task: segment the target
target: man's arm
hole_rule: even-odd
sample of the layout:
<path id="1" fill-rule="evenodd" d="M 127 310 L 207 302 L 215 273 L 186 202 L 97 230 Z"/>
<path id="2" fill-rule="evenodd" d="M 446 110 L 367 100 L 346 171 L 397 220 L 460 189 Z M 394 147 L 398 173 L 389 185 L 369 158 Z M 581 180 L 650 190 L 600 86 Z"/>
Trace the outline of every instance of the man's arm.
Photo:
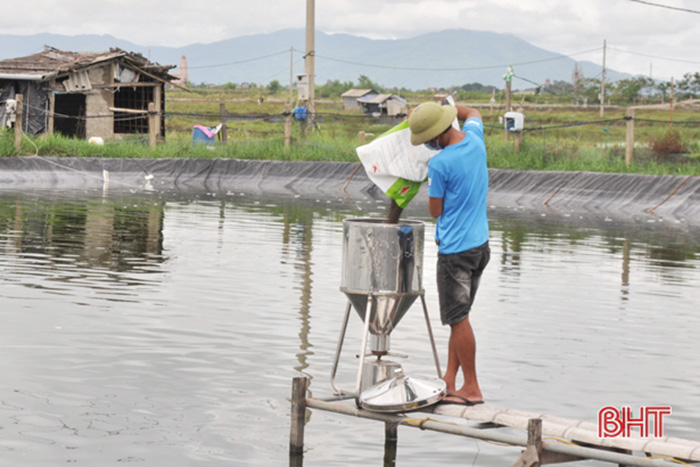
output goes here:
<path id="1" fill-rule="evenodd" d="M 471 118 L 477 118 L 481 120 L 483 119 L 480 113 L 477 109 L 461 105 L 456 105 L 458 112 L 457 117 L 459 121 L 465 121 Z"/>
<path id="2" fill-rule="evenodd" d="M 442 214 L 443 210 L 443 198 L 437 198 L 429 197 L 429 211 L 432 217 L 437 218 Z"/>

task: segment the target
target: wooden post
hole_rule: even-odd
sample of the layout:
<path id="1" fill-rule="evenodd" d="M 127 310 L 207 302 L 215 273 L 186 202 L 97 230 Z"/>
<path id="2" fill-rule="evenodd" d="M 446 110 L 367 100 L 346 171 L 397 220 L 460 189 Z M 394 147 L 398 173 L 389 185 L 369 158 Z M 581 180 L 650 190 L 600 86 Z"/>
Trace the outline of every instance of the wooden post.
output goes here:
<path id="1" fill-rule="evenodd" d="M 22 141 L 22 130 L 23 108 L 23 94 L 16 94 L 16 106 L 17 104 L 15 127 L 15 138 L 14 142 L 15 148 L 18 152 L 20 150 Z"/>
<path id="2" fill-rule="evenodd" d="M 222 127 L 220 131 L 221 136 L 221 140 L 223 144 L 227 144 L 227 121 L 226 116 L 225 103 L 220 103 L 220 113 L 222 125 Z"/>
<path id="3" fill-rule="evenodd" d="M 396 461 L 397 450 L 398 430 L 398 423 L 385 422 L 385 441 L 384 462 L 383 466 L 394 466 Z"/>
<path id="4" fill-rule="evenodd" d="M 359 131 L 358 134 L 358 140 L 360 143 L 364 143 L 366 139 L 366 132 L 364 131 Z"/>
<path id="5" fill-rule="evenodd" d="M 513 465 L 513 467 L 540 467 L 542 464 L 543 453 L 542 438 L 542 419 L 528 419 L 528 435 L 527 448 Z"/>
<path id="6" fill-rule="evenodd" d="M 294 377 L 293 382 L 291 400 L 291 417 L 290 440 L 290 456 L 298 456 L 303 455 L 304 445 L 304 432 L 306 404 L 306 392 L 308 379 L 305 377 Z"/>
<path id="7" fill-rule="evenodd" d="M 505 111 L 506 113 L 511 111 L 511 102 L 512 98 L 511 91 L 511 81 L 506 81 L 506 92 Z M 505 130 L 505 132 L 506 140 L 510 140 L 511 135 L 509 130 Z"/>
<path id="8" fill-rule="evenodd" d="M 519 153 L 521 144 L 523 137 L 523 131 L 519 131 L 515 133 L 515 152 L 516 156 Z"/>
<path id="9" fill-rule="evenodd" d="M 160 139 L 161 133 L 162 119 L 161 115 L 162 107 L 162 84 L 158 83 L 154 88 L 154 103 L 155 109 L 158 113 L 157 117 L 155 120 L 155 129 L 156 137 Z"/>
<path id="10" fill-rule="evenodd" d="M 285 149 L 288 150 L 291 144 L 292 122 L 291 103 L 287 103 L 285 106 L 285 120 L 284 133 Z"/>
<path id="11" fill-rule="evenodd" d="M 669 107 L 670 111 L 669 120 L 669 131 L 672 130 L 673 117 L 674 103 L 674 79 L 675 78 L 671 77 L 670 84 L 670 94 Z"/>
<path id="12" fill-rule="evenodd" d="M 511 81 L 507 81 L 506 84 L 506 91 L 505 112 L 507 112 L 511 111 L 511 107 L 512 103 L 511 104 L 512 98 L 511 85 Z"/>
<path id="13" fill-rule="evenodd" d="M 603 60 L 601 84 L 600 99 L 600 117 L 603 118 L 604 116 L 605 97 L 606 75 L 606 51 L 607 49 L 606 44 L 606 40 L 604 40 L 603 55 Z"/>
<path id="14" fill-rule="evenodd" d="M 54 134 L 55 102 L 55 95 L 53 91 L 49 93 L 49 106 L 48 123 L 47 134 L 50 136 Z"/>
<path id="15" fill-rule="evenodd" d="M 542 419 L 528 419 L 528 446 L 534 446 L 535 450 L 537 453 L 538 459 L 542 458 L 543 449 L 542 442 Z M 539 467 L 540 463 L 539 461 L 534 467 Z"/>
<path id="16" fill-rule="evenodd" d="M 626 127 L 626 142 L 625 161 L 626 167 L 630 165 L 633 159 L 634 151 L 634 110 L 630 108 L 627 110 L 625 119 L 627 120 Z"/>
<path id="17" fill-rule="evenodd" d="M 148 105 L 149 132 L 149 141 L 151 149 L 155 149 L 157 140 L 157 123 L 158 113 L 156 110 L 155 103 L 151 101 Z"/>

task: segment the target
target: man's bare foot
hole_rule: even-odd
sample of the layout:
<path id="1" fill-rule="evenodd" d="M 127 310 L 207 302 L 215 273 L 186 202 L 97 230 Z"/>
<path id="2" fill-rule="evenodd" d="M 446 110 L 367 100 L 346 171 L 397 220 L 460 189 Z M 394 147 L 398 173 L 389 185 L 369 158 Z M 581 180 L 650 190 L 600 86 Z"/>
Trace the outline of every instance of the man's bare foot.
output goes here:
<path id="1" fill-rule="evenodd" d="M 447 396 L 442 400 L 457 403 L 464 402 L 464 398 L 465 399 L 474 403 L 478 403 L 483 402 L 483 395 L 479 392 L 469 392 L 463 388 L 458 391 L 453 391 L 447 390 Z"/>
<path id="2" fill-rule="evenodd" d="M 443 377 L 442 379 L 446 384 L 446 391 L 448 394 L 457 392 L 456 391 L 456 386 L 454 381 L 447 380 L 447 379 Z"/>

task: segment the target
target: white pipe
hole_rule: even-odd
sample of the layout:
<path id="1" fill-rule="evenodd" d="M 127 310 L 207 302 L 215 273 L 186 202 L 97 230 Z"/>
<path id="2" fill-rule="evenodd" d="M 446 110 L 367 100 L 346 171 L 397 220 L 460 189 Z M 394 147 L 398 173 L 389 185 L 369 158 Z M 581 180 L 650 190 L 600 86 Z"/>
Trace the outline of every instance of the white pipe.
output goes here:
<path id="1" fill-rule="evenodd" d="M 43 81 L 46 75 L 24 74 L 0 73 L 0 79 L 10 80 L 31 81 Z"/>
<path id="2" fill-rule="evenodd" d="M 415 427 L 425 430 L 430 430 L 519 446 L 527 446 L 527 436 L 509 433 L 500 433 L 496 431 L 479 429 L 463 425 L 430 418 L 431 414 L 423 413 L 415 413 L 411 416 L 395 415 L 371 412 L 341 403 L 326 402 L 312 398 L 306 398 L 306 407 L 313 408 L 369 419 Z M 631 466 L 646 467 L 677 467 L 677 464 L 598 449 L 564 444 L 554 441 L 542 440 L 543 450 L 585 458 Z"/>

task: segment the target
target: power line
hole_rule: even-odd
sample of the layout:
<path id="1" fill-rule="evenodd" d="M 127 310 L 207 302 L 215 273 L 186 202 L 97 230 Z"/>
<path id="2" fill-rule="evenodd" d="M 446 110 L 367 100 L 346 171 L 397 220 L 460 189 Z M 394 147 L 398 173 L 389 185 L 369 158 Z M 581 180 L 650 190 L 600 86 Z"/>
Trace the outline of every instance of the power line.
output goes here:
<path id="1" fill-rule="evenodd" d="M 608 46 L 609 49 L 619 52 L 628 54 L 641 56 L 663 60 L 680 62 L 694 64 L 700 64 L 700 62 L 675 58 L 671 58 L 658 56 L 636 52 L 627 51 Z"/>
<path id="2" fill-rule="evenodd" d="M 466 71 L 492 69 L 500 69 L 509 66 L 519 66 L 569 58 L 575 56 L 598 51 L 602 48 L 599 47 L 594 49 L 588 50 L 567 55 L 561 55 L 544 59 L 523 62 L 473 67 L 451 68 L 437 68 L 415 67 L 403 67 L 380 65 L 364 63 L 334 58 L 315 54 L 316 57 L 337 62 L 362 66 L 394 70 L 413 71 Z"/>
<path id="3" fill-rule="evenodd" d="M 196 66 L 189 66 L 188 69 L 197 69 L 218 67 L 234 65 L 256 61 L 272 57 L 283 54 L 288 54 L 290 50 L 284 50 L 286 51 L 279 52 L 264 56 L 233 62 L 219 64 Z"/>
<path id="4" fill-rule="evenodd" d="M 630 1 L 634 2 L 647 5 L 660 7 L 679 11 L 687 12 L 691 13 L 700 14 L 700 11 L 693 10 L 666 5 L 649 2 L 641 0 L 632 0 Z"/>

